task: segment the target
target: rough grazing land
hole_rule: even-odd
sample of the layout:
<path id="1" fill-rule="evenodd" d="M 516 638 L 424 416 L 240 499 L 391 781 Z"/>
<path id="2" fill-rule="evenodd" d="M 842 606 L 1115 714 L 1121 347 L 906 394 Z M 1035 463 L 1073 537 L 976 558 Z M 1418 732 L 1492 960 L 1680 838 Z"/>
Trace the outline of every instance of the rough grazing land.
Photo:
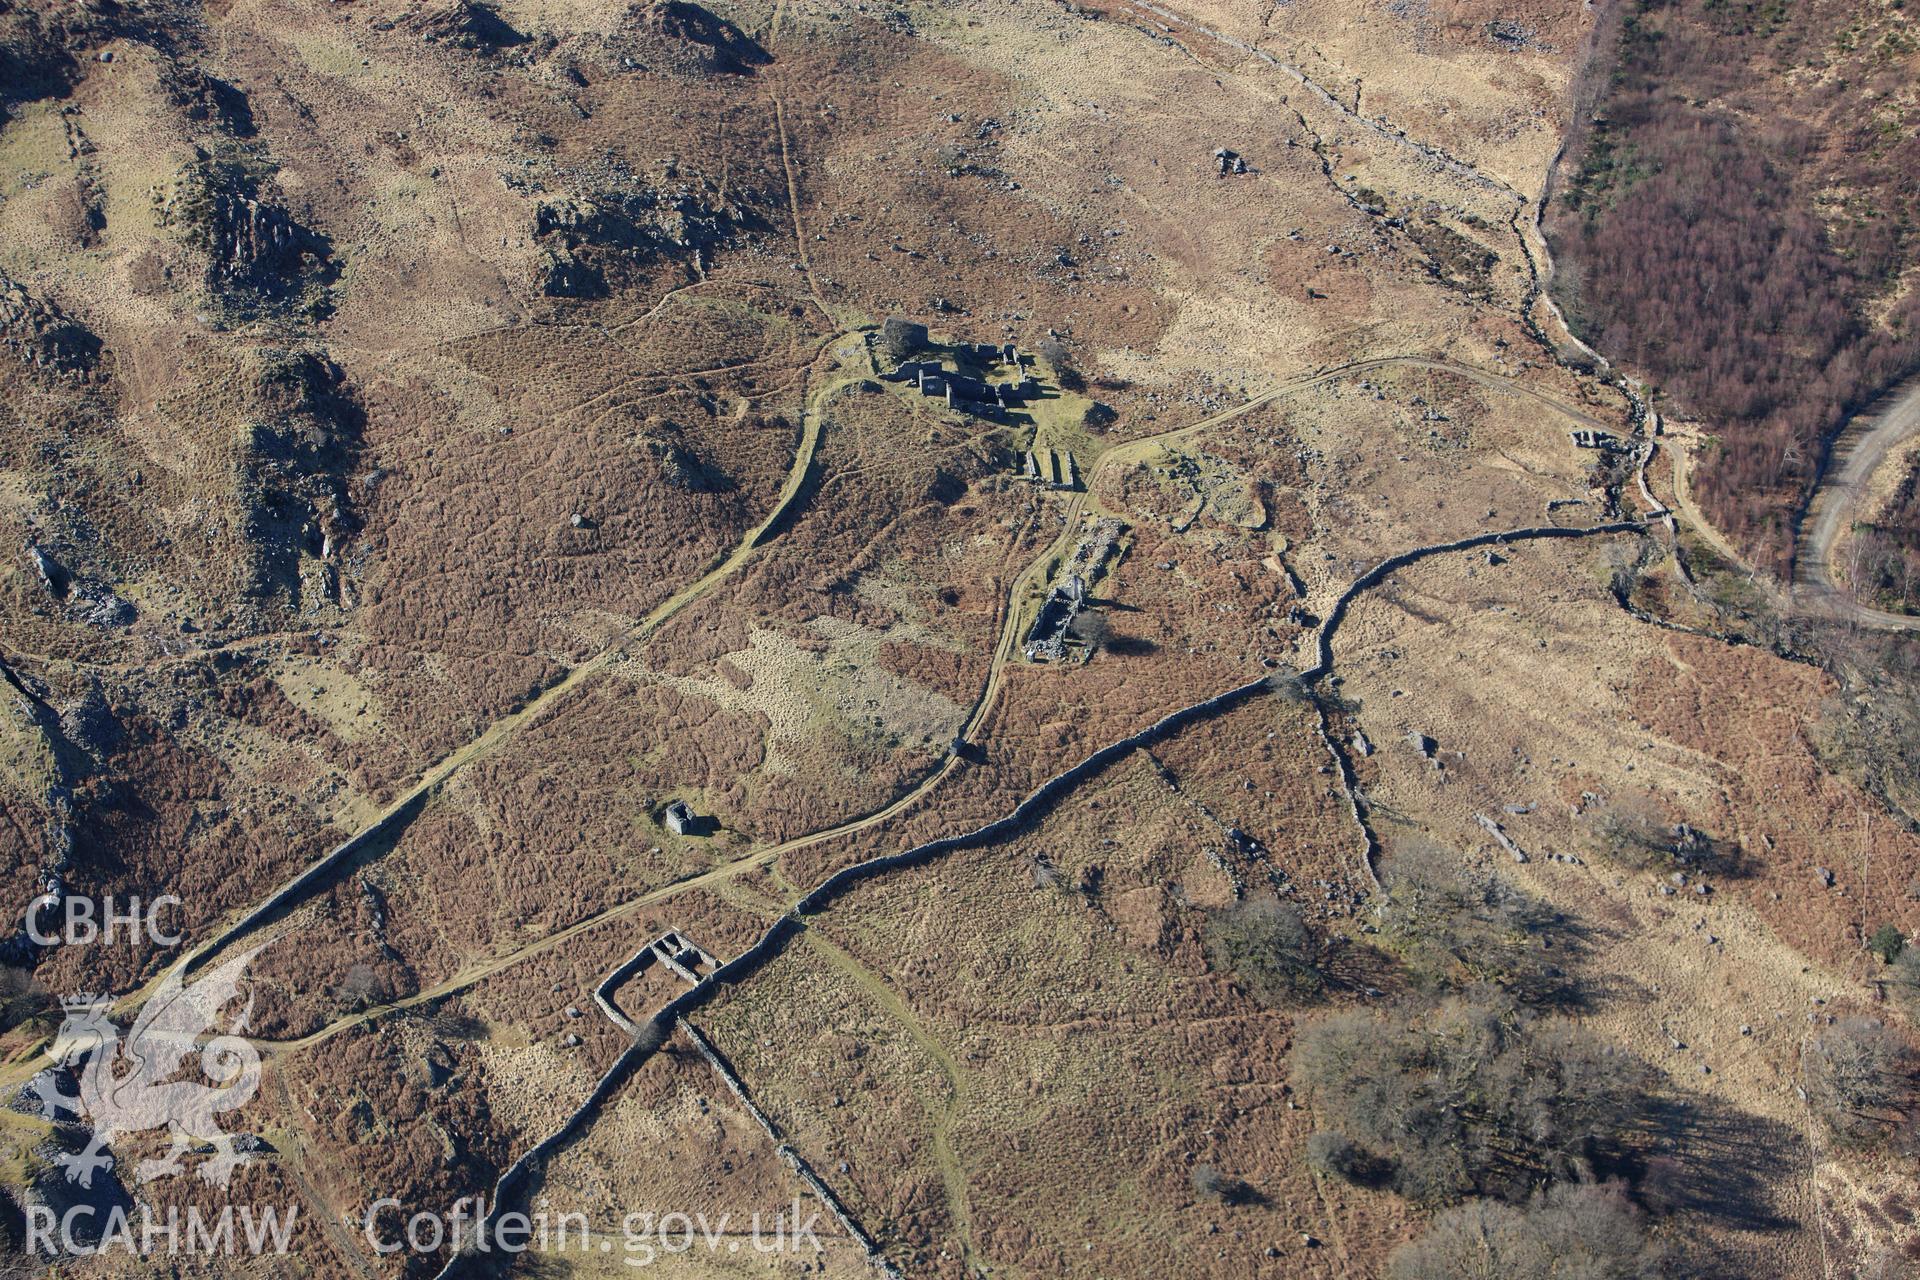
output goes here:
<path id="1" fill-rule="evenodd" d="M 1913 41 L 1900 8 L 1192 1 L 1177 3 L 465 0 L 91 0 L 0 6 L 0 1031 L 0 1233 L 20 1256 L 29 1215 L 72 1202 L 63 1164 L 88 1128 L 21 1092 L 56 1051 L 96 1082 L 57 996 L 96 992 L 123 1028 L 159 1007 L 172 966 L 202 979 L 250 952 L 243 1034 L 263 1063 L 257 1091 L 221 1122 L 259 1140 L 230 1185 L 136 1174 L 169 1147 L 160 1128 L 115 1134 L 97 1195 L 165 1208 L 297 1205 L 287 1256 L 39 1257 L 63 1276 L 614 1277 L 646 1263 L 683 1277 L 1546 1277 L 1544 1256 L 1593 1276 L 1898 1276 L 1920 1257 L 1912 1167 L 1920 913 L 1920 679 L 1911 638 L 1882 630 L 1909 591 L 1912 451 L 1902 440 L 1822 500 L 1820 598 L 1777 582 L 1831 437 L 1904 367 Z M 28 905 L 176 896 L 179 944 L 35 945 Z M 519 1254 L 373 1248 L 417 1214 L 477 1211 L 591 1231 Z M 821 1251 L 754 1247 L 793 1213 L 818 1214 Z"/>

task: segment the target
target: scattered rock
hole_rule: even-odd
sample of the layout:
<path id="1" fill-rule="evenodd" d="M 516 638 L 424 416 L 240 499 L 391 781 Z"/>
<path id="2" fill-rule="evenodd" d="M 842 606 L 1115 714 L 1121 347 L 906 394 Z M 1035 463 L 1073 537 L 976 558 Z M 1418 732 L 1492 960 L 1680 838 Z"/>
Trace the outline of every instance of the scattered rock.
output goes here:
<path id="1" fill-rule="evenodd" d="M 46 371 L 85 375 L 97 366 L 101 342 L 88 328 L 66 316 L 58 307 L 29 293 L 24 287 L 0 273 L 0 346 L 27 364 Z"/>
<path id="2" fill-rule="evenodd" d="M 1536 47 L 1538 43 L 1534 31 L 1521 23 L 1508 18 L 1498 18 L 1487 22 L 1485 29 L 1487 36 L 1495 46 L 1510 51 L 1520 51 Z"/>
<path id="3" fill-rule="evenodd" d="M 1219 147 L 1212 153 L 1220 175 L 1243 174 L 1248 171 L 1246 161 L 1240 154 L 1226 147 Z"/>
<path id="4" fill-rule="evenodd" d="M 405 25 L 428 43 L 439 43 L 470 52 L 487 53 L 526 42 L 527 37 L 509 25 L 492 6 L 469 0 L 456 0 L 450 4 L 430 7 L 414 12 L 405 19 Z"/>
<path id="5" fill-rule="evenodd" d="M 26 554 L 36 573 L 47 590 L 57 596 L 64 596 L 66 588 L 66 575 L 59 565 L 40 546 L 30 543 L 26 547 Z"/>
<path id="6" fill-rule="evenodd" d="M 1514 862 L 1524 864 L 1530 860 L 1528 856 L 1507 834 L 1499 823 L 1483 815 L 1475 815 L 1477 821 L 1512 858 Z"/>
<path id="7" fill-rule="evenodd" d="M 104 629 L 129 626 L 137 616 L 134 605 L 101 583 L 90 580 L 75 584 L 68 594 L 68 608 L 73 616 L 86 625 Z"/>

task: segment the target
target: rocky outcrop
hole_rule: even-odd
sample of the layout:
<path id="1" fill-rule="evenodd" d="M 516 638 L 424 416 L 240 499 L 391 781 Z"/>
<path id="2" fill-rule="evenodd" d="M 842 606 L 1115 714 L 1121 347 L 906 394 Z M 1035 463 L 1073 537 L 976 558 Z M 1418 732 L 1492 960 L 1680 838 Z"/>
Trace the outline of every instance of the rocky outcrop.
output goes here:
<path id="1" fill-rule="evenodd" d="M 651 47 L 664 69 L 690 71 L 699 74 L 746 74 L 772 60 L 768 52 L 732 23 L 687 0 L 656 0 L 629 10 L 622 28 L 633 32 L 643 47 Z"/>
<path id="2" fill-rule="evenodd" d="M 662 480 L 673 488 L 692 493 L 715 493 L 728 491 L 735 487 L 733 480 L 701 459 L 686 442 L 679 425 L 656 416 L 648 418 L 645 429 L 633 439 L 635 446 L 647 452 L 658 464 Z"/>
<path id="3" fill-rule="evenodd" d="M 747 75 L 772 61 L 771 55 L 740 28 L 703 7 L 683 0 L 655 0 L 630 6 L 611 34 L 579 37 L 569 42 L 583 61 L 596 62 L 612 72 L 645 71 L 693 79 L 717 75 Z"/>
<path id="4" fill-rule="evenodd" d="M 77 63 L 43 15 L 30 6 L 9 7 L 9 11 L 0 14 L 0 121 L 9 118 L 13 104 L 32 101 L 66 91 Z"/>
<path id="5" fill-rule="evenodd" d="M 298 602 L 303 590 L 302 559 L 320 560 L 322 574 L 330 573 L 342 542 L 357 526 L 347 481 L 360 440 L 364 417 L 339 368 L 318 350 L 261 347 L 247 354 L 246 367 L 254 414 L 241 439 L 241 487 L 245 513 L 243 531 L 253 557 L 250 593 L 257 596 L 281 593 Z"/>
<path id="6" fill-rule="evenodd" d="M 211 193 L 208 224 L 216 274 L 228 280 L 269 280 L 297 274 L 310 254 L 325 252 L 316 235 L 295 223 L 286 210 L 245 194 L 222 191 Z"/>
<path id="7" fill-rule="evenodd" d="M 86 625 L 104 629 L 127 626 L 138 616 L 133 605 L 115 592 L 108 584 L 93 576 L 71 572 L 56 554 L 37 542 L 29 542 L 25 548 L 26 557 L 49 596 L 64 605 L 67 616 Z"/>
<path id="8" fill-rule="evenodd" d="M 169 63 L 188 57 L 195 30 L 205 21 L 201 6 L 181 0 L 63 0 L 59 3 L 21 3 L 0 1 L 0 123 L 10 118 L 16 105 L 65 96 L 89 71 L 89 65 L 109 61 L 113 42 L 126 41 L 145 46 L 159 56 L 164 77 Z"/>
<path id="9" fill-rule="evenodd" d="M 98 365 L 101 341 L 84 326 L 64 314 L 54 303 L 33 296 L 25 287 L 0 274 L 0 347 L 21 361 L 41 370 L 84 377 L 90 374 Z"/>
<path id="10" fill-rule="evenodd" d="M 243 92 L 230 83 L 208 73 L 193 63 L 175 59 L 165 64 L 161 73 L 162 87 L 170 103 L 189 120 L 212 125 L 235 137 L 249 137 L 255 133 L 255 125 L 249 100 Z"/>
<path id="11" fill-rule="evenodd" d="M 541 284 L 548 297 L 603 297 L 649 263 L 672 256 L 700 258 L 715 248 L 731 244 L 752 220 L 746 210 L 732 201 L 710 180 L 683 174 L 676 165 L 667 164 L 657 173 L 645 176 L 624 172 L 611 174 L 612 181 L 589 194 L 553 198 L 538 204 L 534 214 L 534 237 L 542 249 Z"/>
<path id="12" fill-rule="evenodd" d="M 66 597 L 69 615 L 85 625 L 104 630 L 128 626 L 136 619 L 137 612 L 133 604 L 117 593 L 105 583 L 92 579 L 82 579 L 75 584 Z"/>
<path id="13" fill-rule="evenodd" d="M 0 4 L 0 122 L 8 119 L 13 105 L 64 95 L 81 75 L 82 64 L 100 44 L 122 36 L 157 43 L 164 20 L 157 15 L 158 6 L 135 0 L 77 0 L 60 4 Z"/>
<path id="14" fill-rule="evenodd" d="M 609 291 L 607 280 L 599 268 L 582 259 L 568 248 L 550 249 L 543 251 L 539 269 L 541 290 L 548 297 L 583 299 L 605 297 Z"/>
<path id="15" fill-rule="evenodd" d="M 63 1119 L 35 1149 L 31 1165 L 36 1173 L 19 1192 L 21 1210 L 39 1218 L 70 1225 L 74 1243 L 84 1250 L 101 1246 L 111 1215 L 133 1213 L 136 1204 L 112 1166 L 98 1170 L 84 1185 L 69 1180 L 59 1161 L 83 1154 L 93 1134 L 86 1124 L 64 1119 L 69 1113 L 64 1107 L 53 1108 Z"/>
<path id="16" fill-rule="evenodd" d="M 324 235 L 303 225 L 267 194 L 274 170 L 257 151 L 230 144 L 217 155 L 201 149 L 168 190 L 154 192 L 160 224 L 175 228 L 206 255 L 206 284 L 216 298 L 247 316 L 262 310 L 287 310 L 303 303 L 311 310 L 324 306 L 325 288 L 334 275 L 330 242 Z"/>
<path id="17" fill-rule="evenodd" d="M 475 53 L 489 53 L 527 42 L 527 37 L 508 24 L 493 6 L 468 0 L 455 0 L 454 3 L 428 7 L 414 13 L 403 21 L 406 28 L 415 32 L 425 41 Z"/>
<path id="18" fill-rule="evenodd" d="M 316 456 L 341 447 L 358 437 L 362 415 L 344 380 L 344 374 L 323 350 L 258 347 L 247 354 L 247 372 L 256 410 L 270 416 L 287 449 Z"/>
<path id="19" fill-rule="evenodd" d="M 122 741 L 125 731 L 97 678 L 93 678 L 79 694 L 62 702 L 57 708 L 61 733 L 72 746 L 85 754 L 90 761 L 98 764 Z"/>

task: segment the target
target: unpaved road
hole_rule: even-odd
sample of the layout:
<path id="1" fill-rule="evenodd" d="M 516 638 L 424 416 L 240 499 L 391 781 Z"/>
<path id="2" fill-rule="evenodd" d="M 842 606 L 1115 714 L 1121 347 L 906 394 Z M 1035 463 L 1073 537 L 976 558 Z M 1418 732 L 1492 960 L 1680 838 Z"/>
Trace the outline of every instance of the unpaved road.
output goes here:
<path id="1" fill-rule="evenodd" d="M 331 871 L 438 791 L 455 773 L 499 747 L 520 729 L 538 720 L 571 693 L 617 660 L 629 646 L 645 641 L 688 606 L 730 577 L 780 526 L 799 501 L 816 460 L 827 400 L 849 377 L 829 381 L 811 396 L 790 471 L 770 512 L 724 559 L 660 604 L 617 639 L 519 709 L 494 722 L 477 737 L 431 766 L 372 822 L 321 859 L 301 871 L 268 898 L 196 947 L 183 962 L 191 972 L 242 934 L 250 933 L 303 888 L 316 887 Z M 814 359 L 855 334 L 845 330 L 821 341 Z M 145 998 L 159 978 L 122 1002 L 123 1010 Z"/>
<path id="2" fill-rule="evenodd" d="M 1807 613 L 1901 630 L 1920 630 L 1920 618 L 1883 611 L 1858 602 L 1834 581 L 1831 564 L 1840 537 L 1851 528 L 1855 513 L 1873 477 L 1895 449 L 1920 433 L 1920 376 L 1898 389 L 1882 406 L 1851 421 L 1836 442 L 1829 465 L 1801 523 L 1796 555 L 1793 593 L 1796 607 Z"/>
<path id="3" fill-rule="evenodd" d="M 1608 426 L 1581 409 L 1496 373 L 1441 358 L 1391 354 L 1344 363 L 1293 378 L 1241 404 L 1192 423 L 1114 446 L 1097 459 L 1067 506 L 1060 534 L 1010 583 L 1004 600 L 1000 634 L 981 693 L 958 737 L 972 744 L 997 703 L 1029 617 L 1021 603 L 1035 600 L 1079 533 L 1079 517 L 1103 469 L 1139 462 L 1153 450 L 1211 429 L 1293 394 L 1367 372 L 1398 367 L 1446 371 L 1496 391 L 1526 397 L 1575 422 Z M 381 817 L 204 943 L 187 958 L 196 967 L 265 920 L 268 904 L 301 883 L 317 887 L 357 846 L 374 837 L 408 805 L 422 801 L 461 768 L 497 746 L 627 644 L 644 639 L 692 600 L 700 598 L 733 572 L 771 534 L 796 499 L 817 446 L 825 399 L 839 381 L 820 389 L 788 482 L 773 510 L 725 561 L 660 605 L 629 634 L 529 705 L 435 765 Z M 951 752 L 938 767 L 884 807 L 830 827 L 756 850 L 698 874 L 662 885 L 513 950 L 467 964 L 446 979 L 411 996 L 342 1017 L 295 1039 L 253 1041 L 265 1053 L 297 1052 L 395 1012 L 441 1000 L 591 930 L 629 918 L 638 911 L 696 889 L 713 886 L 774 863 L 788 853 L 874 827 L 923 802 L 963 761 Z M 119 1011 L 129 1015 L 151 991 L 158 978 L 120 1000 Z"/>
<path id="4" fill-rule="evenodd" d="M 1920 617 L 1892 613 L 1863 604 L 1832 581 L 1831 564 L 1834 549 L 1871 477 L 1894 448 L 1920 432 L 1920 376 L 1904 385 L 1884 407 L 1854 419 L 1836 442 L 1832 459 L 1802 520 L 1796 554 L 1792 601 L 1796 613 L 1888 629 L 1920 631 Z M 1604 359 L 1574 333 L 1547 289 L 1555 268 L 1551 248 L 1538 224 L 1546 199 L 1531 200 L 1511 183 L 1382 122 L 1357 113 L 1300 69 L 1264 50 L 1150 0 L 1127 0 L 1135 8 L 1163 20 L 1167 30 L 1184 29 L 1287 73 L 1344 119 L 1364 127 L 1391 144 L 1413 149 L 1456 177 L 1503 192 L 1533 210 L 1533 216 L 1514 222 L 1523 252 L 1536 266 L 1536 297 L 1568 341 L 1593 359 Z M 1689 520 L 1735 563 L 1745 562 L 1687 498 L 1682 472 L 1676 470 L 1677 498 Z"/>

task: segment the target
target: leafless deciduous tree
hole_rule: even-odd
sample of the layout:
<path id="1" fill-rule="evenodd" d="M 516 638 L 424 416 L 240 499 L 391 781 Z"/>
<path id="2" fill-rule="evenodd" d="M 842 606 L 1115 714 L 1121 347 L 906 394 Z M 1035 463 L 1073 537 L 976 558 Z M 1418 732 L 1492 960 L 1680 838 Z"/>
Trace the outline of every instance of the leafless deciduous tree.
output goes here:
<path id="1" fill-rule="evenodd" d="M 358 1009 L 381 1003 L 391 998 L 391 987 L 378 972 L 366 964 L 356 963 L 350 967 L 336 990 L 337 997 L 352 1008 Z"/>
<path id="2" fill-rule="evenodd" d="M 1040 341 L 1036 348 L 1038 355 L 1052 370 L 1060 386 L 1068 390 L 1080 390 L 1085 386 L 1084 378 L 1079 371 L 1073 355 L 1066 343 L 1056 337 L 1049 337 Z"/>
<path id="3" fill-rule="evenodd" d="M 1401 960 L 1414 983 L 1433 991 L 1463 990 L 1476 985 L 1489 985 L 1528 1005 L 1537 1007 L 1572 1002 L 1579 989 L 1566 963 L 1578 950 L 1578 930 L 1556 911 L 1501 878 L 1450 866 L 1444 853 L 1414 852 L 1395 858 L 1377 915 L 1381 942 Z"/>
<path id="4" fill-rule="evenodd" d="M 1480 1199 L 1439 1214 L 1422 1237 L 1393 1253 L 1388 1266 L 1388 1280 L 1556 1280 L 1572 1276 L 1584 1280 L 1651 1280 L 1668 1274 L 1661 1251 L 1647 1240 L 1640 1214 L 1617 1187 L 1587 1186 L 1556 1187 L 1522 1208 Z"/>
<path id="5" fill-rule="evenodd" d="M 1920 946 L 1908 944 L 1898 952 L 1889 966 L 1887 981 L 1889 994 L 1910 1018 L 1920 1022 Z"/>
<path id="6" fill-rule="evenodd" d="M 898 316 L 890 316 L 882 323 L 881 346 L 886 355 L 896 361 L 904 360 L 925 348 L 929 339 L 927 327 Z"/>
<path id="7" fill-rule="evenodd" d="M 1886 1139 L 1910 1125 L 1920 1101 L 1916 1083 L 1914 1054 L 1904 1037 L 1872 1018 L 1845 1018 L 1809 1037 L 1802 1049 L 1802 1074 L 1810 1108 L 1835 1140 L 1849 1145 L 1871 1145 Z"/>
<path id="8" fill-rule="evenodd" d="M 1316 999 L 1327 986 L 1321 966 L 1323 944 L 1306 923 L 1297 908 L 1268 896 L 1248 898 L 1214 914 L 1206 927 L 1206 941 L 1210 959 L 1216 970 L 1229 974 L 1257 1000 L 1268 1006 Z"/>
<path id="9" fill-rule="evenodd" d="M 1403 1007 L 1378 1013 L 1348 1012 L 1303 1031 L 1293 1057 L 1295 1081 L 1311 1102 L 1317 1122 L 1380 1165 L 1393 1188 L 1412 1199 L 1439 1205 L 1471 1194 L 1520 1201 L 1545 1184 L 1592 1181 L 1625 1170 L 1646 1145 L 1652 1075 L 1645 1067 L 1562 1019 L 1536 1017 L 1484 992 L 1471 999 L 1449 999 L 1430 1009 Z"/>

